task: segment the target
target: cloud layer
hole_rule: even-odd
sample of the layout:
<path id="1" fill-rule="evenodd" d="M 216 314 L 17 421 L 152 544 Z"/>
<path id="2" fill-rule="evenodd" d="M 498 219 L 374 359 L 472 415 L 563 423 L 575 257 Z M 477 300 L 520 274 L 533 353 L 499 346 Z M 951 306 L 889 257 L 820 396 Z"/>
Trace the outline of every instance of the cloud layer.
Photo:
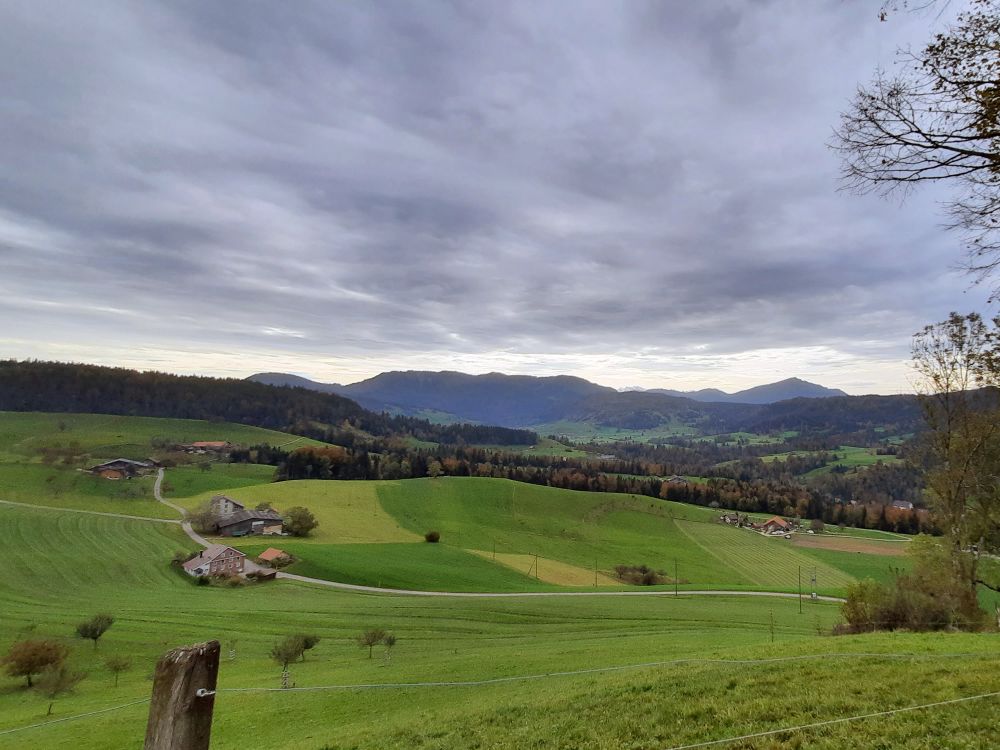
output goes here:
<path id="1" fill-rule="evenodd" d="M 896 45 L 924 40 L 939 20 L 901 13 L 882 25 L 864 4 L 777 2 L 437 2 L 59 3 L 22 1 L 0 7 L 0 162 L 0 345 L 4 353 L 233 375 L 278 369 L 347 383 L 389 368 L 578 374 L 609 385 L 737 388 L 796 374 L 855 392 L 906 390 L 909 336 L 923 324 L 983 303 L 966 278 L 946 271 L 960 257 L 958 238 L 942 230 L 933 191 L 913 196 L 902 206 L 836 192 L 836 158 L 825 147 L 841 107 L 877 64 L 890 65 Z"/>

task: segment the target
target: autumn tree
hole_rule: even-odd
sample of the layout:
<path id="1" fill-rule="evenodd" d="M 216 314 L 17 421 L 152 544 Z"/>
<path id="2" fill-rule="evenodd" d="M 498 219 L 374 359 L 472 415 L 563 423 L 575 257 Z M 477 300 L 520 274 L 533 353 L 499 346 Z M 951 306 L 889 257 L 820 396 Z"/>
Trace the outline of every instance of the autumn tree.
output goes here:
<path id="1" fill-rule="evenodd" d="M 842 114 L 832 147 L 841 154 L 844 186 L 857 192 L 904 193 L 926 182 L 943 181 L 955 187 L 955 197 L 947 206 L 954 227 L 964 231 L 969 247 L 968 269 L 984 279 L 1000 267 L 1000 65 L 1000 0 L 972 0 L 969 8 L 958 15 L 955 22 L 918 51 L 901 50 L 899 72 L 892 75 L 877 71 L 871 83 L 859 88 L 848 110 Z"/>
<path id="2" fill-rule="evenodd" d="M 27 687 L 33 687 L 32 676 L 40 673 L 48 667 L 62 665 L 68 654 L 68 649 L 62 644 L 52 640 L 28 640 L 13 644 L 2 662 L 8 674 L 15 677 L 25 677 Z"/>
<path id="3" fill-rule="evenodd" d="M 79 623 L 76 628 L 76 632 L 79 637 L 93 640 L 95 651 L 99 640 L 108 629 L 113 625 L 115 618 L 108 614 L 98 614 L 86 621 Z"/>
<path id="4" fill-rule="evenodd" d="M 996 387 L 1000 382 L 1000 317 L 988 323 L 975 313 L 964 316 L 953 313 L 946 321 L 926 327 L 913 338 L 913 362 L 920 379 L 921 400 L 928 428 L 922 438 L 921 461 L 934 513 L 948 540 L 954 577 L 964 581 L 973 593 L 978 583 L 997 590 L 997 583 L 984 580 L 979 571 L 979 554 L 998 544 L 997 532 L 1000 522 L 1000 402 Z"/>

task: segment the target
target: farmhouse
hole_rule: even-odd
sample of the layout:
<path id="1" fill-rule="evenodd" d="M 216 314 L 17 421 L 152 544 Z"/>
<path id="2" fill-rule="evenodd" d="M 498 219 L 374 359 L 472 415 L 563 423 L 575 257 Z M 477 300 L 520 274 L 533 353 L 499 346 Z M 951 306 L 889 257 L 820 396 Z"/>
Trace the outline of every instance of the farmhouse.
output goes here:
<path id="1" fill-rule="evenodd" d="M 774 515 L 773 517 L 755 527 L 763 534 L 785 534 L 792 530 L 791 524 L 783 518 Z"/>
<path id="2" fill-rule="evenodd" d="M 194 557 L 183 564 L 184 570 L 189 574 L 196 577 L 211 575 L 223 575 L 230 576 L 243 574 L 246 554 L 233 548 L 218 544 L 214 544 L 201 551 Z"/>
<path id="3" fill-rule="evenodd" d="M 246 509 L 244 505 L 236 500 L 225 495 L 220 494 L 212 497 L 210 504 L 210 509 L 213 515 L 217 517 L 227 517 L 238 511 L 242 511 Z"/>
<path id="4" fill-rule="evenodd" d="M 112 480 L 129 479 L 153 467 L 149 462 L 136 461 L 123 458 L 120 458 L 102 463 L 89 468 L 88 471 L 103 478 Z"/>
<path id="5" fill-rule="evenodd" d="M 682 476 L 678 475 L 673 475 L 666 480 L 668 484 L 675 485 L 685 485 L 689 484 L 689 480 Z"/>
<path id="6" fill-rule="evenodd" d="M 897 509 L 908 510 L 913 510 L 914 506 L 912 502 L 903 500 L 896 500 L 892 502 L 892 507 Z"/>

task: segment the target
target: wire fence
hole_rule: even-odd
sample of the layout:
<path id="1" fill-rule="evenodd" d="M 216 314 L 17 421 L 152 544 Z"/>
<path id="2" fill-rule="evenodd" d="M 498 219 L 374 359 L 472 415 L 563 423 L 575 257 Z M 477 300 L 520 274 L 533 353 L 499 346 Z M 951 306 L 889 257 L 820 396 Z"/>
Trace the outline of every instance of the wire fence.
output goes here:
<path id="1" fill-rule="evenodd" d="M 927 654 L 876 653 L 868 652 L 831 652 L 826 653 L 752 659 L 686 658 L 563 671 L 557 671 L 471 680 L 376 683 L 350 683 L 316 686 L 268 688 L 264 687 L 218 688 L 217 693 L 295 694 L 322 691 L 355 691 L 477 687 L 564 677 L 571 677 L 618 672 L 641 669 L 687 665 L 708 665 L 751 666 L 828 659 L 852 659 L 923 660 L 969 658 L 995 658 L 995 654 L 986 652 L 962 652 Z M 786 733 L 834 724 L 998 696 L 1000 692 L 992 692 L 955 699 L 856 716 L 846 717 L 793 727 L 789 727 L 688 745 L 676 746 L 667 750 L 686 750 L 776 734 Z M 29 725 L 0 730 L 2 736 L 92 717 L 148 703 L 150 698 L 143 698 L 119 705 Z"/>

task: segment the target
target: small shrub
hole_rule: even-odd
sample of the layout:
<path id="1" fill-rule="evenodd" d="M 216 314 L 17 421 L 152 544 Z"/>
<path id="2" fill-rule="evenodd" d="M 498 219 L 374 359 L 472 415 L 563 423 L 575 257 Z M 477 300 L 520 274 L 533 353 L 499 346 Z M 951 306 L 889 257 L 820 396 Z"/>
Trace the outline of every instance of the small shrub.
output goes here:
<path id="1" fill-rule="evenodd" d="M 633 566 L 621 564 L 615 566 L 615 574 L 618 579 L 629 584 L 650 586 L 662 584 L 667 582 L 665 575 L 662 571 L 656 571 L 645 565 Z"/>
<path id="2" fill-rule="evenodd" d="M 427 531 L 424 536 L 426 542 L 431 543 L 438 543 L 440 540 L 440 533 L 437 531 Z"/>
<path id="3" fill-rule="evenodd" d="M 207 586 L 211 583 L 207 576 L 199 576 L 195 578 L 195 584 L 198 586 Z"/>

